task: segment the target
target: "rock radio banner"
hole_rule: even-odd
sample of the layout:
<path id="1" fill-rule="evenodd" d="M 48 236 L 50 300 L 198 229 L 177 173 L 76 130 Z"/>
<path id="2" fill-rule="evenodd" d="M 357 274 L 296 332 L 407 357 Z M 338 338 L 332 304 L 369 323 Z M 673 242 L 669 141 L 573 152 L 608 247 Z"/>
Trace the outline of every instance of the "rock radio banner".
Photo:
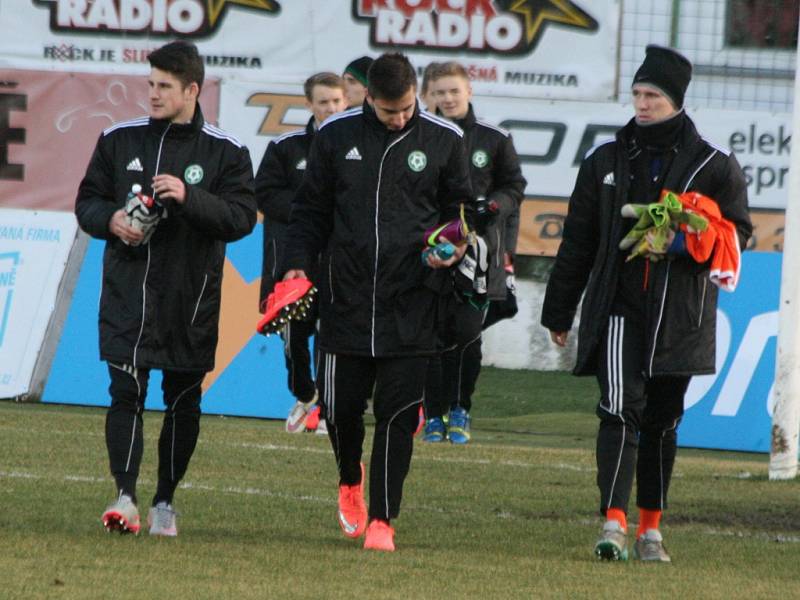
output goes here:
<path id="1" fill-rule="evenodd" d="M 430 62 L 454 59 L 465 63 L 477 93 L 490 95 L 588 100 L 606 100 L 615 96 L 616 64 L 620 0 L 164 0 L 19 0 L 0 3 L 0 67 L 132 73 L 147 67 L 147 54 L 167 41 L 180 37 L 196 42 L 211 74 L 274 83 L 300 83 L 312 73 L 324 70 L 339 72 L 355 57 L 403 50 L 420 70 Z"/>

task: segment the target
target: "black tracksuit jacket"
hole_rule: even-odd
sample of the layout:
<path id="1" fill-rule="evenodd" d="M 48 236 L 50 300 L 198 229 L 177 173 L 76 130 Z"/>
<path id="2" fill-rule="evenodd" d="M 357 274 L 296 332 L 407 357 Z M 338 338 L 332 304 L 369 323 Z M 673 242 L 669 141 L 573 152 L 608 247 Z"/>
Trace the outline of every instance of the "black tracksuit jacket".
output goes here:
<path id="1" fill-rule="evenodd" d="M 636 123 L 632 120 L 618 132 L 615 140 L 593 149 L 582 163 L 570 201 L 562 240 L 548 284 L 540 323 L 552 331 L 570 331 L 584 289 L 579 331 L 577 360 L 574 372 L 579 375 L 595 374 L 598 346 L 603 338 L 618 287 L 618 279 L 626 252 L 617 246 L 630 227 L 630 218 L 624 222 L 619 209 L 632 200 L 629 193 L 633 130 Z M 647 376 L 710 374 L 715 371 L 715 343 L 717 288 L 709 280 L 709 264 L 697 264 L 690 256 L 669 255 L 665 260 L 651 263 L 645 313 L 645 344 L 644 371 Z M 752 232 L 748 209 L 746 182 L 736 158 L 726 150 L 716 147 L 700 137 L 691 119 L 685 116 L 686 121 L 663 187 L 676 192 L 696 191 L 716 200 L 724 217 L 736 225 L 741 249 L 745 247 Z"/>
<path id="2" fill-rule="evenodd" d="M 455 121 L 464 131 L 473 192 L 476 198 L 484 197 L 488 201 L 496 202 L 498 210 L 496 214 L 476 219 L 477 231 L 486 241 L 489 251 L 488 300 L 505 300 L 507 295 L 503 256 L 504 252 L 514 255 L 519 227 L 519 211 L 526 184 L 512 139 L 508 131 L 477 119 L 470 104 L 467 116 Z"/>
<path id="3" fill-rule="evenodd" d="M 312 116 L 305 128 L 282 135 L 270 142 L 264 154 L 255 178 L 256 201 L 259 209 L 264 216 L 263 229 L 263 259 L 259 306 L 263 309 L 267 297 L 274 287 L 283 257 L 292 202 L 304 176 L 310 147 L 316 132 Z"/>
<path id="4" fill-rule="evenodd" d="M 284 269 L 310 269 L 320 251 L 324 254 L 318 286 L 320 293 L 320 348 L 326 352 L 377 357 L 410 356 L 433 353 L 437 343 L 437 307 L 442 289 L 452 284 L 449 273 L 428 268 L 421 260 L 425 230 L 458 216 L 460 204 L 465 203 L 467 220 L 472 227 L 472 191 L 461 130 L 454 124 L 415 108 L 415 113 L 401 132 L 389 131 L 379 120 L 368 103 L 329 118 L 319 130 L 312 145 L 305 177 L 292 206 Z"/>
<path id="5" fill-rule="evenodd" d="M 101 134 L 78 192 L 75 210 L 81 228 L 93 237 L 106 240 L 103 262 L 103 279 L 99 318 L 101 359 L 140 367 L 187 371 L 208 371 L 213 369 L 217 342 L 222 278 L 226 242 L 236 241 L 251 232 L 256 221 L 252 166 L 247 148 L 225 132 L 205 122 L 198 104 L 192 122 L 178 125 L 145 117 L 112 125 Z M 183 179 L 186 186 L 186 201 L 182 205 L 166 200 L 168 216 L 160 221 L 149 243 L 131 248 L 109 232 L 108 225 L 112 214 L 124 206 L 132 184 L 139 183 L 144 193 L 152 195 L 152 176 L 167 173 Z"/>

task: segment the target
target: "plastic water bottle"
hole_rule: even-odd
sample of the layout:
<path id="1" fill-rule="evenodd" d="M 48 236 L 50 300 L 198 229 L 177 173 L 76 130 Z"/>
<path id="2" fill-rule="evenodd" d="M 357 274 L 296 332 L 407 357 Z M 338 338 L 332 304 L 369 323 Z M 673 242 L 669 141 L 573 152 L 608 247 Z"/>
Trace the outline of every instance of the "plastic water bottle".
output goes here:
<path id="1" fill-rule="evenodd" d="M 448 242 L 438 243 L 436 246 L 427 248 L 422 253 L 422 262 L 427 265 L 427 257 L 432 254 L 441 260 L 447 260 L 455 254 L 455 249 L 454 245 Z"/>

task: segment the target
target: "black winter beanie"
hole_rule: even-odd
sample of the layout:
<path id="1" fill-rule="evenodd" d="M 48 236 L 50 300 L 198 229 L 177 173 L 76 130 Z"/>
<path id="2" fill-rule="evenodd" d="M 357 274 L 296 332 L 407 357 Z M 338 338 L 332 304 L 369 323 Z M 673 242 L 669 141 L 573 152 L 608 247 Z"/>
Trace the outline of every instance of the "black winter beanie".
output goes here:
<path id="1" fill-rule="evenodd" d="M 673 49 L 656 45 L 647 45 L 646 50 L 646 57 L 634 76 L 632 84 L 649 84 L 661 90 L 672 102 L 677 110 L 683 107 L 685 93 L 691 79 L 692 65 L 688 59 Z"/>

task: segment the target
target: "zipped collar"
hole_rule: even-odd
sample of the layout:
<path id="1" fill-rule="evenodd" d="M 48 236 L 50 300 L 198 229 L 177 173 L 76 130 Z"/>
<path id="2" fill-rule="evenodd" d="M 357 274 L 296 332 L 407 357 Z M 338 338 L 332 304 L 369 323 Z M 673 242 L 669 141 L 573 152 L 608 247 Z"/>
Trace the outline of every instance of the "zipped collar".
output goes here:
<path id="1" fill-rule="evenodd" d="M 151 131 L 160 136 L 168 129 L 167 135 L 171 138 L 185 139 L 193 136 L 200 132 L 205 122 L 199 103 L 196 103 L 195 108 L 194 115 L 191 122 L 182 124 L 174 123 L 166 119 L 155 119 L 151 118 L 149 122 L 149 127 Z"/>
<path id="2" fill-rule="evenodd" d="M 416 126 L 419 116 L 420 109 L 418 100 L 415 100 L 415 106 L 413 114 L 402 130 L 396 131 L 389 130 L 378 118 L 372 106 L 365 99 L 363 106 L 363 117 L 366 123 L 375 128 L 384 131 L 393 135 L 402 135 L 411 129 Z"/>
<path id="3" fill-rule="evenodd" d="M 309 120 L 306 126 L 305 131 L 306 129 L 306 134 L 312 137 L 317 133 L 318 129 L 314 115 Z"/>
<path id="4" fill-rule="evenodd" d="M 475 126 L 477 119 L 475 115 L 473 107 L 469 102 L 467 114 L 463 118 L 459 119 L 453 119 L 452 121 L 461 128 L 465 132 Z M 441 112 L 437 107 L 436 114 L 443 118 L 447 118 Z"/>

